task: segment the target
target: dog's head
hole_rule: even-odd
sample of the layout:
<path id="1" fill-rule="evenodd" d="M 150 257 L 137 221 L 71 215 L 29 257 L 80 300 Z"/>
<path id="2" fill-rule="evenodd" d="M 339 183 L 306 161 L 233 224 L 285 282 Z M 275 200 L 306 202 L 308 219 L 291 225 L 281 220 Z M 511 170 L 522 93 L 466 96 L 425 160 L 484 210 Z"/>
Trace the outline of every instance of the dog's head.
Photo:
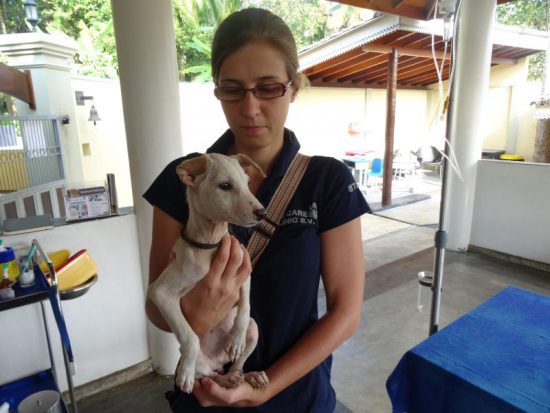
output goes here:
<path id="1" fill-rule="evenodd" d="M 198 157 L 183 161 L 176 169 L 180 179 L 188 187 L 187 194 L 187 200 L 190 207 L 205 218 L 214 222 L 227 222 L 241 226 L 255 226 L 265 214 L 265 209 L 250 191 L 248 184 L 250 179 L 258 175 L 265 176 L 261 168 L 245 155 L 241 154 L 233 156 L 229 156 L 218 154 L 207 154 Z"/>

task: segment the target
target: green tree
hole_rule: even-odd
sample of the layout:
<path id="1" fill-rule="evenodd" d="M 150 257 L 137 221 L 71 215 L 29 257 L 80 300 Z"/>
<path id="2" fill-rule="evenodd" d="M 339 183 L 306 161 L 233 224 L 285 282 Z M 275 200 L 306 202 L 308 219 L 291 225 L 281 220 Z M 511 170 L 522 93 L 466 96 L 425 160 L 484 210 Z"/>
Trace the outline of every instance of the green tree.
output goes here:
<path id="1" fill-rule="evenodd" d="M 242 8 L 254 6 L 268 9 L 282 17 L 289 26 L 294 35 L 299 49 L 314 43 L 335 32 L 359 23 L 365 16 L 365 10 L 339 4 L 335 5 L 325 0 L 223 0 L 173 0 L 174 8 L 176 35 L 176 43 L 180 78 L 187 80 L 202 81 L 207 81 L 211 79 L 210 59 L 211 53 L 210 47 L 215 29 L 224 18 L 233 12 Z"/>
<path id="2" fill-rule="evenodd" d="M 327 7 L 329 3 L 323 0 L 287 0 L 283 2 L 279 0 L 256 0 L 258 1 L 248 2 L 260 7 L 265 8 L 280 16 L 287 24 L 293 33 L 297 44 L 298 49 L 302 48 L 318 41 L 327 36 L 329 32 L 327 23 L 329 15 Z"/>
<path id="3" fill-rule="evenodd" d="M 0 34 L 23 32 L 29 31 L 28 25 L 25 20 L 25 15 L 22 0 L 0 0 Z"/>
<path id="4" fill-rule="evenodd" d="M 172 0 L 173 4 L 177 54 L 180 78 L 187 80 L 206 81 L 211 79 L 210 64 L 210 47 L 215 30 L 221 21 L 231 13 L 242 8 L 244 3 L 240 0 Z"/>
<path id="5" fill-rule="evenodd" d="M 221 21 L 229 14 L 245 7 L 255 6 L 269 9 L 283 18 L 294 33 L 299 48 L 310 45 L 335 32 L 360 22 L 365 10 L 321 0 L 172 0 L 179 74 L 181 79 L 186 80 L 206 81 L 210 79 L 210 47 L 215 30 Z M 79 73 L 103 77 L 116 77 L 118 69 L 110 0 L 37 0 L 41 20 L 38 25 L 40 30 L 50 33 L 61 32 L 77 41 L 79 49 L 75 57 Z M 0 0 L 0 26 L 2 33 L 23 32 L 31 30 L 24 18 L 23 0 Z"/>
<path id="6" fill-rule="evenodd" d="M 549 4 L 548 0 L 514 0 L 516 1 L 502 4 L 497 7 L 497 21 L 503 24 L 545 31 L 548 31 L 549 19 Z M 543 79 L 544 69 L 545 52 L 541 52 L 531 56 L 529 59 L 529 80 L 539 80 Z"/>
<path id="7" fill-rule="evenodd" d="M 110 0 L 40 0 L 40 14 L 44 30 L 50 33 L 62 32 L 77 41 L 79 49 L 75 57 L 75 61 L 81 74 L 112 78 L 117 77 L 118 67 Z"/>

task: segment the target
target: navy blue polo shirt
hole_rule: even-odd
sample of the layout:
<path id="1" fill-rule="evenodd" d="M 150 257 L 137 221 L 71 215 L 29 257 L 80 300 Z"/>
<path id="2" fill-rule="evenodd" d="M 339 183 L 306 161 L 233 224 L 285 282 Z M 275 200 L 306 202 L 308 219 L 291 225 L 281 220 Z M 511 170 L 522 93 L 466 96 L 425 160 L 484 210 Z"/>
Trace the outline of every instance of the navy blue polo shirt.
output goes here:
<path id="1" fill-rule="evenodd" d="M 257 347 L 244 366 L 245 371 L 265 370 L 289 350 L 302 334 L 310 328 L 318 319 L 317 301 L 321 269 L 321 233 L 346 223 L 371 210 L 346 166 L 335 158 L 314 156 L 286 211 L 276 232 L 254 268 L 251 278 L 251 315 L 258 325 L 259 339 Z M 301 413 L 331 413 L 335 410 L 336 398 L 330 381 L 331 355 L 319 365 L 299 380 L 282 391 L 262 406 L 244 409 L 224 408 L 201 408 L 194 397 L 177 391 L 173 393 L 170 402 L 174 412 L 207 412 L 221 413 L 237 411 L 252 412 L 287 413 L 291 411 Z M 153 183 L 143 196 L 151 203 L 185 225 L 188 213 L 185 201 L 185 188 L 176 174 L 176 166 L 185 158 L 180 158 L 170 163 Z M 272 170 L 255 195 L 263 205 L 267 206 L 300 146 L 294 134 L 286 128 L 283 149 Z M 234 139 L 232 132 L 228 131 L 206 151 L 226 154 Z M 232 231 L 243 244 L 247 244 L 253 229 L 232 226 Z"/>

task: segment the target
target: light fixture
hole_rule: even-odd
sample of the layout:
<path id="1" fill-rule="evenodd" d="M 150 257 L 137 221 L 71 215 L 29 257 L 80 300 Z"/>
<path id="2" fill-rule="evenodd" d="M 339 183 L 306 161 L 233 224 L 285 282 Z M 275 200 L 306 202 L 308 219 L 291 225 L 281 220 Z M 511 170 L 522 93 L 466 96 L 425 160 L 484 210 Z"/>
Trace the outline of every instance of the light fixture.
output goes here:
<path id="1" fill-rule="evenodd" d="M 39 21 L 38 7 L 35 1 L 36 0 L 26 0 L 24 3 L 24 8 L 26 19 L 26 20 L 32 27 L 32 31 L 35 32 L 37 31 L 36 26 Z"/>
<path id="2" fill-rule="evenodd" d="M 76 103 L 77 105 L 81 106 L 85 105 L 85 101 L 88 100 L 93 100 L 93 96 L 85 96 L 83 92 L 81 91 L 75 91 Z M 96 106 L 92 104 L 88 121 L 93 121 L 94 125 L 96 125 L 96 122 L 101 120 L 95 107 Z"/>
<path id="3" fill-rule="evenodd" d="M 93 100 L 93 96 L 84 96 L 84 93 L 81 91 L 75 91 L 76 103 L 78 105 L 83 105 L 85 104 L 85 100 Z"/>

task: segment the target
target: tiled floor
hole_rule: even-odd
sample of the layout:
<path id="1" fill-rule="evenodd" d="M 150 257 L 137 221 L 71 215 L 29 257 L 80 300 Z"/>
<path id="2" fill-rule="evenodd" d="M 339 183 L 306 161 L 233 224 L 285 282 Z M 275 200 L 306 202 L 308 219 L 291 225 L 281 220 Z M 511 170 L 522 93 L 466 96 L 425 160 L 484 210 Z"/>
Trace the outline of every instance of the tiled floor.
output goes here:
<path id="1" fill-rule="evenodd" d="M 354 336 L 342 345 L 334 354 L 333 381 L 339 403 L 336 412 L 371 413 L 384 413 L 392 410 L 385 388 L 385 381 L 403 354 L 410 348 L 428 337 L 429 314 L 418 311 L 416 306 L 418 293 L 417 272 L 432 269 L 434 256 L 433 239 L 439 212 L 439 188 L 436 178 L 429 178 L 418 184 L 419 192 L 430 195 L 429 199 L 379 211 L 363 218 L 365 259 L 367 269 L 361 327 Z M 473 253 L 458 253 L 447 251 L 445 257 L 442 300 L 439 327 L 443 327 L 509 285 L 514 285 L 550 296 L 550 274 L 503 262 Z M 171 387 L 171 378 L 164 378 L 151 374 L 114 389 L 80 400 L 78 404 L 80 413 L 143 412 L 164 413 L 169 411 L 162 394 Z M 395 204 L 406 203 L 411 194 L 395 194 Z M 379 201 L 377 193 L 368 193 L 367 198 L 373 205 Z M 324 307 L 321 293 L 320 308 Z"/>

